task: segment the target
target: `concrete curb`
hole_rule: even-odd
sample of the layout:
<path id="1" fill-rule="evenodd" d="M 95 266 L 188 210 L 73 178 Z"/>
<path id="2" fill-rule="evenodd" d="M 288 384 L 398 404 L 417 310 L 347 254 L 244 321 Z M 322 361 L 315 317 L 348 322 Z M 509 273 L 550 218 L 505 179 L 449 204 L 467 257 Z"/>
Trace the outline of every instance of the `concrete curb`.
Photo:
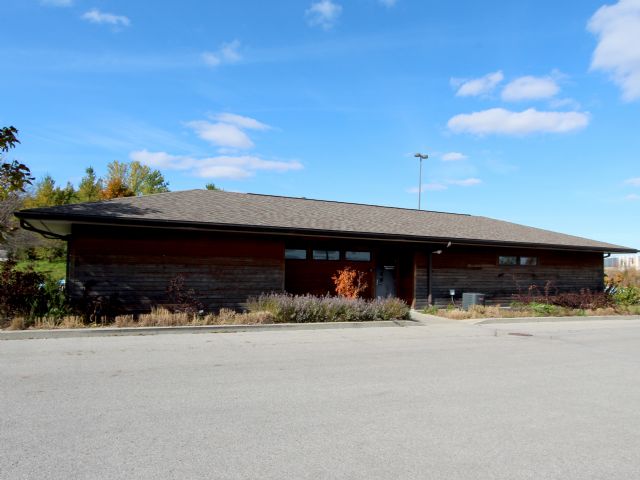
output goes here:
<path id="1" fill-rule="evenodd" d="M 618 315 L 614 316 L 576 316 L 554 317 L 527 317 L 505 318 L 494 318 L 478 319 L 474 323 L 475 325 L 492 324 L 532 323 L 543 323 L 566 322 L 599 321 L 617 321 L 640 320 L 640 316 L 636 315 Z"/>
<path id="2" fill-rule="evenodd" d="M 41 339 L 87 337 L 130 336 L 169 334 L 225 333 L 288 330 L 310 330 L 333 329 L 362 328 L 393 327 L 422 326 L 419 322 L 408 320 L 392 320 L 390 321 L 336 322 L 318 323 L 292 323 L 249 325 L 223 325 L 156 327 L 104 327 L 73 329 L 32 330 L 0 331 L 0 340 Z"/>
<path id="3" fill-rule="evenodd" d="M 414 321 L 418 322 L 424 325 L 435 324 L 449 324 L 453 322 L 457 322 L 457 320 L 453 320 L 446 318 L 420 312 L 415 310 L 410 310 L 410 318 Z"/>

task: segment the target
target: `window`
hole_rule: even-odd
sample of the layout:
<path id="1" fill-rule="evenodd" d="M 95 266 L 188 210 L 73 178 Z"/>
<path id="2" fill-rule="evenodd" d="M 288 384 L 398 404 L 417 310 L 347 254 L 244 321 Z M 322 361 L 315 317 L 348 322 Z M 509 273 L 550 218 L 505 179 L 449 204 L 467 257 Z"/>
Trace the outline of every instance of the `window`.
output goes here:
<path id="1" fill-rule="evenodd" d="M 371 256 L 370 252 L 366 251 L 346 251 L 345 254 L 345 260 L 352 261 L 369 261 L 371 260 Z"/>
<path id="2" fill-rule="evenodd" d="M 307 251 L 304 249 L 285 249 L 285 259 L 305 260 L 307 257 Z"/>
<path id="3" fill-rule="evenodd" d="M 332 250 L 313 250 L 312 255 L 313 260 L 340 260 L 340 252 Z"/>
<path id="4" fill-rule="evenodd" d="M 519 265 L 526 266 L 530 266 L 537 265 L 537 257 L 520 257 Z"/>
<path id="5" fill-rule="evenodd" d="M 511 266 L 519 265 L 522 266 L 533 266 L 537 265 L 537 257 L 523 256 L 498 256 L 498 265 Z"/>
<path id="6" fill-rule="evenodd" d="M 518 257 L 514 256 L 499 256 L 499 265 L 517 265 L 518 263 Z"/>

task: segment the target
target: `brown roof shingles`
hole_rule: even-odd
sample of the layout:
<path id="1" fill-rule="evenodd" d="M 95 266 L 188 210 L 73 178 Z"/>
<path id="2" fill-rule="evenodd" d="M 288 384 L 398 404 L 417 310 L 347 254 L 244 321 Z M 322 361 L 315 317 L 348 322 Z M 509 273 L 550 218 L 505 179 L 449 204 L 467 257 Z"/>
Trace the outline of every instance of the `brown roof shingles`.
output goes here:
<path id="1" fill-rule="evenodd" d="M 71 222 L 106 222 L 118 219 L 127 223 L 166 222 L 177 224 L 195 224 L 211 226 L 236 226 L 272 229 L 367 235 L 382 237 L 395 236 L 404 238 L 427 239 L 496 243 L 509 243 L 618 252 L 634 252 L 634 249 L 493 219 L 486 217 L 340 202 L 265 195 L 203 190 L 188 190 L 137 197 L 121 198 L 108 201 L 23 210 L 17 214 L 20 218 L 61 219 Z"/>

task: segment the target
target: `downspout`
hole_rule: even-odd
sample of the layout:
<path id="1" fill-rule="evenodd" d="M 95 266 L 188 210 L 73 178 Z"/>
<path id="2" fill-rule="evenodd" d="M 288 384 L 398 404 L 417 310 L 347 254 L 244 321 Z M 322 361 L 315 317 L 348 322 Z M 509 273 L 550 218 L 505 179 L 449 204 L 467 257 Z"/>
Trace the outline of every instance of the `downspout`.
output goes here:
<path id="1" fill-rule="evenodd" d="M 428 306 L 432 306 L 432 258 L 433 252 L 429 252 L 427 260 L 427 298 Z"/>
<path id="2" fill-rule="evenodd" d="M 435 251 L 430 251 L 427 258 L 427 275 L 428 273 L 427 282 L 427 296 L 428 306 L 433 306 L 432 289 L 432 256 L 435 252 L 435 254 L 442 254 L 443 250 L 444 249 L 440 249 Z M 452 246 L 452 242 L 450 240 L 444 248 L 447 249 Z"/>

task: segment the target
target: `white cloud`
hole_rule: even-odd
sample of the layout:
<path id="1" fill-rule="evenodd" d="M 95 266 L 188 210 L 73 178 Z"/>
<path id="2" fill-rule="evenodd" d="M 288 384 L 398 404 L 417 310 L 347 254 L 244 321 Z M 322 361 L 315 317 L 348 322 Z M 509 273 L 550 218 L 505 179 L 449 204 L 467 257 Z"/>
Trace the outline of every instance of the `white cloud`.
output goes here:
<path id="1" fill-rule="evenodd" d="M 103 24 L 107 24 L 112 25 L 117 27 L 120 26 L 130 26 L 131 23 L 129 18 L 125 16 L 102 12 L 97 9 L 92 9 L 83 14 L 82 18 L 92 23 Z"/>
<path id="2" fill-rule="evenodd" d="M 520 112 L 516 112 L 500 108 L 493 108 L 487 110 L 465 114 L 456 115 L 447 122 L 450 130 L 457 133 L 466 132 L 481 135 L 490 134 L 523 135 L 542 132 L 559 133 L 566 133 L 584 128 L 588 125 L 590 118 L 589 113 L 579 112 L 539 111 L 532 108 Z"/>
<path id="3" fill-rule="evenodd" d="M 524 76 L 516 79 L 507 84 L 502 91 L 501 98 L 506 101 L 512 101 L 531 100 L 551 98 L 559 92 L 560 88 L 554 79 L 550 77 L 544 77 Z"/>
<path id="4" fill-rule="evenodd" d="M 467 187 L 477 185 L 483 182 L 480 179 L 476 178 L 466 178 L 468 179 L 456 180 L 451 180 L 447 183 L 458 186 Z"/>
<path id="5" fill-rule="evenodd" d="M 455 96 L 475 96 L 484 95 L 492 91 L 504 78 L 502 71 L 496 71 L 479 78 L 467 80 L 460 80 L 452 79 L 452 84 L 459 86 Z"/>
<path id="6" fill-rule="evenodd" d="M 330 29 L 334 26 L 342 12 L 342 6 L 329 0 L 320 0 L 311 4 L 311 5 L 305 12 L 308 22 L 312 26 L 319 26 L 326 30 Z"/>
<path id="7" fill-rule="evenodd" d="M 220 54 L 225 61 L 230 63 L 234 63 L 240 61 L 242 57 L 239 51 L 241 44 L 239 40 L 234 40 L 228 43 L 223 43 L 220 49 Z"/>
<path id="8" fill-rule="evenodd" d="M 242 56 L 240 52 L 241 44 L 239 40 L 234 40 L 231 42 L 223 43 L 216 52 L 206 51 L 202 53 L 202 59 L 206 65 L 213 67 L 223 64 L 236 63 L 242 60 Z"/>
<path id="9" fill-rule="evenodd" d="M 68 7 L 73 5 L 73 0 L 40 0 L 40 3 L 43 5 L 58 7 Z"/>
<path id="10" fill-rule="evenodd" d="M 220 58 L 217 54 L 210 52 L 205 52 L 203 53 L 202 54 L 202 58 L 205 64 L 209 66 L 214 67 L 220 65 L 222 62 Z"/>
<path id="11" fill-rule="evenodd" d="M 266 160 L 257 156 L 249 155 L 232 156 L 224 155 L 200 158 L 172 155 L 165 152 L 152 152 L 144 150 L 130 152 L 130 159 L 153 167 L 171 170 L 188 170 L 196 176 L 204 178 L 215 178 L 240 179 L 253 176 L 259 171 L 284 172 L 303 169 L 303 165 L 297 161 L 282 161 Z"/>
<path id="12" fill-rule="evenodd" d="M 422 186 L 421 191 L 425 192 L 428 191 L 435 192 L 448 189 L 447 188 L 447 186 L 441 183 L 423 183 Z M 412 187 L 407 189 L 408 194 L 409 193 L 418 193 L 418 187 Z"/>
<path id="13" fill-rule="evenodd" d="M 241 128 L 257 130 L 268 130 L 272 128 L 270 126 L 252 118 L 231 113 L 221 113 L 211 116 L 216 120 L 229 124 L 235 125 Z"/>
<path id="14" fill-rule="evenodd" d="M 631 201 L 635 201 L 640 200 L 640 195 L 633 193 L 626 196 L 625 199 Z"/>
<path id="15" fill-rule="evenodd" d="M 446 190 L 447 186 L 441 183 L 427 183 L 422 185 L 422 191 L 439 191 Z M 407 190 L 408 193 L 418 193 L 418 187 L 412 187 Z"/>
<path id="16" fill-rule="evenodd" d="M 442 155 L 441 158 L 444 161 L 457 161 L 464 160 L 468 158 L 468 156 L 459 152 L 449 152 Z"/>
<path id="17" fill-rule="evenodd" d="M 245 130 L 252 130 L 261 131 L 270 130 L 272 127 L 253 118 L 227 112 L 209 115 L 209 117 L 216 122 L 211 122 L 204 120 L 196 120 L 185 123 L 189 128 L 193 129 L 200 138 L 220 147 L 218 153 L 235 153 L 238 149 L 243 150 L 251 148 L 255 145 Z"/>
<path id="18" fill-rule="evenodd" d="M 614 82 L 621 88 L 623 99 L 630 101 L 640 99 L 640 0 L 621 0 L 613 5 L 605 5 L 598 9 L 588 22 L 588 29 L 598 37 L 598 43 L 592 57 L 591 69 L 609 72 Z"/>
<path id="19" fill-rule="evenodd" d="M 626 180 L 625 179 L 625 184 L 631 185 L 632 186 L 636 186 L 640 187 L 640 177 L 636 177 L 634 178 L 630 178 Z"/>
<path id="20" fill-rule="evenodd" d="M 220 147 L 228 147 L 242 149 L 252 148 L 254 144 L 247 134 L 241 128 L 236 125 L 221 122 L 213 123 L 205 121 L 192 121 L 187 123 L 187 126 L 193 129 L 200 138 Z"/>
<path id="21" fill-rule="evenodd" d="M 378 0 L 380 4 L 384 6 L 389 8 L 395 6 L 397 2 L 397 0 Z"/>
<path id="22" fill-rule="evenodd" d="M 576 110 L 581 108 L 581 104 L 573 98 L 554 98 L 549 101 L 549 106 L 552 108 L 562 108 L 564 107 Z"/>
<path id="23" fill-rule="evenodd" d="M 437 182 L 427 183 L 422 185 L 422 191 L 442 191 L 448 189 L 448 185 L 454 186 L 467 187 L 478 185 L 482 183 L 482 180 L 477 178 L 467 178 L 465 179 L 453 180 L 449 180 L 442 182 Z M 418 187 L 412 187 L 407 190 L 408 193 L 418 193 Z"/>

